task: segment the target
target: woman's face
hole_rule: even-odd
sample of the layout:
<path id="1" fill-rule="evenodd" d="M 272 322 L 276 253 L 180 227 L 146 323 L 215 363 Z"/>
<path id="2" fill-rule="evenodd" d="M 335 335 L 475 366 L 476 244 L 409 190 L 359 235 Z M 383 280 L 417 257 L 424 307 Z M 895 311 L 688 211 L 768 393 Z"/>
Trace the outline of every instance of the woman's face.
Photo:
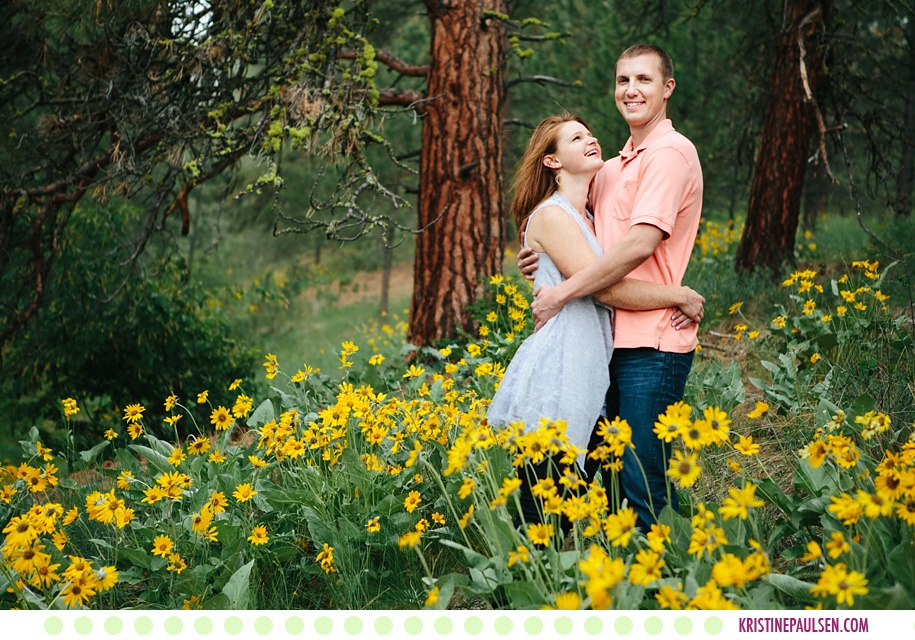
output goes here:
<path id="1" fill-rule="evenodd" d="M 556 151 L 544 157 L 544 164 L 548 167 L 555 170 L 562 170 L 573 174 L 585 172 L 590 173 L 600 169 L 603 164 L 600 146 L 596 139 L 584 125 L 576 121 L 568 121 L 559 126 L 556 139 Z"/>

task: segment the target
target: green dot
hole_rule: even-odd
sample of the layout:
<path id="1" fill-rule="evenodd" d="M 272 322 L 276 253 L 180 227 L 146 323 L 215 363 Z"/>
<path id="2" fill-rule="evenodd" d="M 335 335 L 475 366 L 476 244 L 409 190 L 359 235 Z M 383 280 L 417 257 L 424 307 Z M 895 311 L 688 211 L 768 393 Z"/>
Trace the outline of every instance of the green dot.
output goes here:
<path id="1" fill-rule="evenodd" d="M 404 628 L 407 633 L 411 635 L 417 635 L 422 632 L 423 628 L 423 624 L 420 618 L 413 616 L 409 616 L 404 623 Z"/>
<path id="2" fill-rule="evenodd" d="M 704 626 L 706 632 L 712 635 L 716 635 L 722 632 L 723 628 L 723 623 L 721 619 L 715 616 L 712 616 L 705 621 Z"/>
<path id="3" fill-rule="evenodd" d="M 572 632 L 573 626 L 571 619 L 565 616 L 563 616 L 556 619 L 554 623 L 554 627 L 555 631 L 561 635 L 566 635 Z"/>
<path id="4" fill-rule="evenodd" d="M 296 616 L 294 616 L 287 619 L 285 626 L 286 631 L 291 635 L 297 635 L 301 634 L 304 630 L 304 623 L 302 619 Z"/>
<path id="5" fill-rule="evenodd" d="M 116 635 L 120 633 L 123 628 L 123 624 L 119 617 L 111 616 L 105 620 L 104 627 L 105 631 L 110 635 Z"/>
<path id="6" fill-rule="evenodd" d="M 265 616 L 260 616 L 255 620 L 254 625 L 254 629 L 258 634 L 262 635 L 266 635 L 272 632 L 273 628 L 273 623 L 271 619 Z"/>
<path id="7" fill-rule="evenodd" d="M 314 628 L 315 632 L 321 635 L 327 635 L 332 632 L 333 628 L 333 623 L 329 617 L 322 616 L 315 620 L 314 624 Z"/>
<path id="8" fill-rule="evenodd" d="M 344 625 L 344 630 L 351 635 L 357 635 L 362 632 L 363 624 L 360 618 L 354 616 L 350 616 L 345 620 Z"/>
<path id="9" fill-rule="evenodd" d="M 600 633 L 603 629 L 603 624 L 600 618 L 593 616 L 586 618 L 584 625 L 585 632 L 591 635 L 596 635 Z"/>
<path id="10" fill-rule="evenodd" d="M 614 629 L 618 634 L 623 635 L 627 635 L 632 632 L 633 627 L 633 623 L 631 619 L 625 616 L 619 616 L 614 623 Z"/>
<path id="11" fill-rule="evenodd" d="M 225 620 L 224 624 L 224 628 L 227 633 L 231 635 L 236 635 L 242 632 L 243 627 L 243 623 L 241 619 L 235 616 L 231 616 Z"/>
<path id="12" fill-rule="evenodd" d="M 650 616 L 645 620 L 644 624 L 644 628 L 647 633 L 651 635 L 657 635 L 662 632 L 663 628 L 663 623 L 659 617 L 655 616 Z"/>
<path id="13" fill-rule="evenodd" d="M 377 618 L 374 624 L 375 631 L 381 635 L 386 635 L 392 632 L 393 628 L 393 622 L 388 616 L 382 616 Z"/>
<path id="14" fill-rule="evenodd" d="M 92 632 L 93 626 L 92 620 L 86 616 L 80 616 L 74 623 L 74 629 L 78 634 L 82 635 L 86 635 Z"/>
<path id="15" fill-rule="evenodd" d="M 200 635 L 206 635 L 210 633 L 213 629 L 213 622 L 209 617 L 205 616 L 201 616 L 195 620 L 194 624 L 194 628 L 196 632 Z"/>
<path id="16" fill-rule="evenodd" d="M 499 616 L 495 621 L 493 627 L 496 632 L 501 635 L 507 635 L 511 633 L 513 628 L 513 624 L 510 618 L 503 616 Z"/>
<path id="17" fill-rule="evenodd" d="M 153 624 L 150 618 L 145 616 L 141 616 L 135 620 L 134 625 L 135 631 L 141 635 L 147 635 L 151 632 L 153 628 Z"/>
<path id="18" fill-rule="evenodd" d="M 692 632 L 693 626 L 693 622 L 689 617 L 685 616 L 681 616 L 676 619 L 674 623 L 674 628 L 677 633 L 681 635 L 687 635 Z"/>
<path id="19" fill-rule="evenodd" d="M 465 620 L 464 627 L 466 632 L 471 635 L 476 635 L 480 633 L 483 628 L 483 624 L 480 618 L 475 616 L 471 616 Z"/>
<path id="20" fill-rule="evenodd" d="M 437 619 L 434 624 L 434 628 L 439 635 L 446 635 L 450 633 L 453 628 L 453 624 L 449 617 L 442 616 Z"/>
<path id="21" fill-rule="evenodd" d="M 165 632 L 171 635 L 176 635 L 182 632 L 183 626 L 181 619 L 175 616 L 171 616 L 165 619 L 164 626 Z"/>
<path id="22" fill-rule="evenodd" d="M 55 635 L 60 634 L 63 630 L 63 623 L 60 618 L 55 616 L 51 616 L 44 621 L 44 628 L 47 633 L 51 635 Z"/>
<path id="23" fill-rule="evenodd" d="M 530 635 L 536 635 L 540 633 L 543 628 L 543 624 L 540 618 L 531 616 L 526 619 L 524 623 L 524 628 L 526 632 Z"/>

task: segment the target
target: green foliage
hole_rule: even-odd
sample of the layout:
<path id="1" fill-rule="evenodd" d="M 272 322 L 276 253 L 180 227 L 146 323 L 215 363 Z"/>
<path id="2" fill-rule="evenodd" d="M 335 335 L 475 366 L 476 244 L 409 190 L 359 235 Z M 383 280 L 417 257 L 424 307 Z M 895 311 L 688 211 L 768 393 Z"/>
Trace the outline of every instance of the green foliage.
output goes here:
<path id="1" fill-rule="evenodd" d="M 845 407 L 863 395 L 874 397 L 880 407 L 890 407 L 894 418 L 908 422 L 915 418 L 915 392 L 910 383 L 915 376 L 911 357 L 915 336 L 908 316 L 893 314 L 890 305 L 892 297 L 882 292 L 882 285 L 896 265 L 891 263 L 880 272 L 877 261 L 852 261 L 851 270 L 820 285 L 813 270 L 797 271 L 782 284 L 791 291 L 788 304 L 777 305 L 777 314 L 768 327 L 767 347 L 776 357 L 760 361 L 770 375 L 769 379 L 751 377 L 750 381 L 761 390 L 783 410 L 793 414 L 810 413 L 824 400 Z"/>
<path id="2" fill-rule="evenodd" d="M 15 425 L 53 423 L 60 414 L 59 399 L 76 396 L 86 409 L 78 418 L 80 446 L 95 440 L 104 429 L 119 422 L 116 409 L 134 402 L 153 407 L 154 416 L 160 414 L 162 388 L 183 398 L 208 389 L 214 374 L 225 380 L 249 375 L 256 364 L 256 354 L 233 335 L 233 330 L 219 310 L 217 293 L 185 280 L 180 263 L 167 254 L 158 265 L 148 260 L 133 272 L 120 267 L 133 248 L 128 245 L 113 253 L 110 249 L 138 223 L 137 212 L 129 208 L 78 208 L 63 240 L 64 251 L 47 286 L 48 308 L 44 318 L 54 321 L 36 322 L 4 355 L 4 394 Z"/>

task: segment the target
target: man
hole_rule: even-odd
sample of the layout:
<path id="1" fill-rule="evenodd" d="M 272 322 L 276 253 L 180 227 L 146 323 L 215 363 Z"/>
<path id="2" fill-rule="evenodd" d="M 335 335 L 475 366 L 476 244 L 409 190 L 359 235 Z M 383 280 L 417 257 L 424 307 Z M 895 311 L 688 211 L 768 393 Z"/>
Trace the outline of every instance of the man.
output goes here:
<path id="1" fill-rule="evenodd" d="M 591 197 L 597 235 L 606 252 L 597 261 L 556 286 L 537 289 L 533 306 L 536 328 L 540 328 L 568 302 L 612 286 L 626 276 L 657 283 L 681 285 L 700 222 L 703 184 L 699 160 L 693 143 L 674 130 L 667 116 L 667 102 L 674 90 L 673 65 L 667 53 L 654 45 L 636 45 L 623 52 L 615 65 L 615 104 L 629 126 L 631 136 L 619 156 L 607 161 L 594 180 Z M 697 342 L 696 323 L 677 328 L 669 322 L 671 310 L 631 311 L 615 309 L 614 352 L 610 367 L 611 386 L 607 394 L 607 414 L 625 419 L 632 428 L 635 453 L 627 449 L 621 474 L 622 494 L 638 515 L 638 527 L 646 532 L 666 504 L 678 510 L 676 491 L 668 491 L 665 478 L 670 449 L 653 433 L 654 423 L 669 405 L 681 400 Z M 529 274 L 528 260 L 526 252 L 519 254 L 519 265 Z"/>

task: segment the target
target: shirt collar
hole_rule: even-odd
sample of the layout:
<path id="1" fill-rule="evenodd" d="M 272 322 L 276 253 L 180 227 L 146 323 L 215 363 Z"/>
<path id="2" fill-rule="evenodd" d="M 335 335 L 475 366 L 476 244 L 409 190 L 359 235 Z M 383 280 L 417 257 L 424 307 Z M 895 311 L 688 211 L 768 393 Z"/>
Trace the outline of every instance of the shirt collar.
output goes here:
<path id="1" fill-rule="evenodd" d="M 624 164 L 637 155 L 660 137 L 674 130 L 671 119 L 665 119 L 657 124 L 637 148 L 633 148 L 633 142 L 631 136 L 627 141 L 624 147 L 619 153 Z"/>

